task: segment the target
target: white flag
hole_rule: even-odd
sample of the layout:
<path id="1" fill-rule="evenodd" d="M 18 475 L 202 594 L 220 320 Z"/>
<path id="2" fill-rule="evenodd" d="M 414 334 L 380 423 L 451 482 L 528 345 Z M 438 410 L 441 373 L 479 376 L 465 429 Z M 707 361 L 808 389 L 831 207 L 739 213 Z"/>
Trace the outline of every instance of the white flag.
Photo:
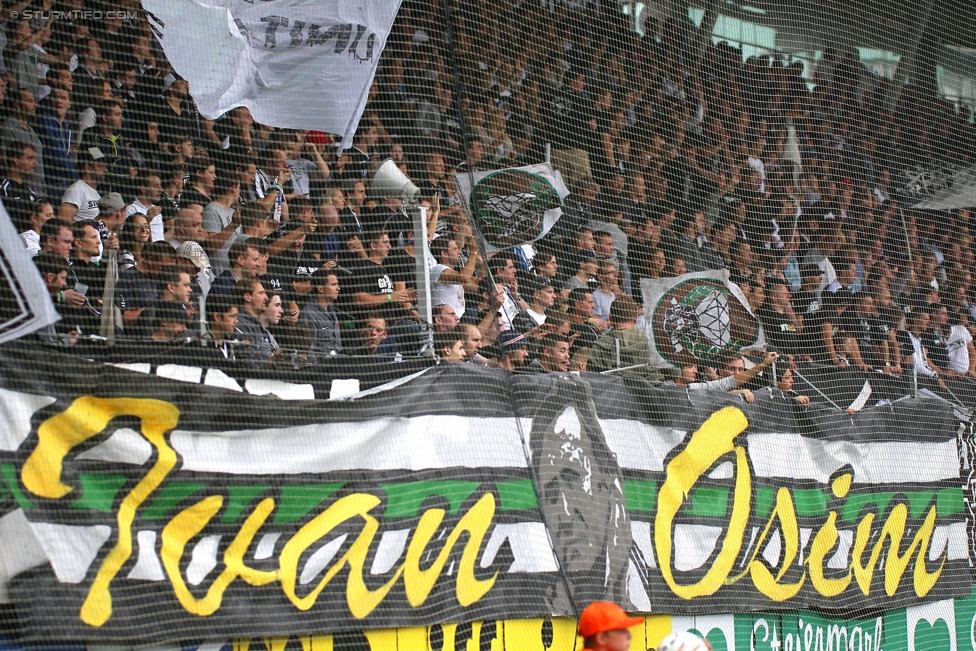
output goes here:
<path id="1" fill-rule="evenodd" d="M 569 193 L 560 174 L 548 163 L 532 165 L 487 172 L 475 172 L 470 176 L 464 173 L 455 175 L 455 184 L 462 201 L 466 206 L 475 226 L 484 237 L 488 254 L 524 243 L 533 242 L 544 236 L 560 218 L 562 202 Z"/>
<path id="2" fill-rule="evenodd" d="M 55 323 L 60 319 L 44 281 L 26 250 L 22 241 L 2 202 L 0 202 L 0 343 L 11 341 Z"/>
<path id="3" fill-rule="evenodd" d="M 189 81 L 191 93 L 202 116 L 213 120 L 233 107 L 247 106 L 256 121 L 276 127 L 318 130 L 343 135 L 344 142 L 350 144 L 364 108 L 377 65 L 400 4 L 400 0 L 281 0 L 270 2 L 248 0 L 145 0 L 144 7 L 151 13 L 161 34 L 160 42 L 175 71 Z"/>
<path id="4" fill-rule="evenodd" d="M 679 367 L 688 364 L 717 366 L 731 355 L 764 347 L 765 340 L 760 324 L 738 286 L 730 282 L 726 270 L 710 270 L 659 279 L 642 278 L 640 284 L 644 302 L 644 328 L 649 340 L 651 367 Z"/>

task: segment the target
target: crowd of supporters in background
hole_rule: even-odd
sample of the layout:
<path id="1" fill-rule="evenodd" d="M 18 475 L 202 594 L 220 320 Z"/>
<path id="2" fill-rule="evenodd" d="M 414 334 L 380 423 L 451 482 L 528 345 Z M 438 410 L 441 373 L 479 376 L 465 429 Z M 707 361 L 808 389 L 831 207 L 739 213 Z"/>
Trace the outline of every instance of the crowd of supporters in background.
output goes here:
<path id="1" fill-rule="evenodd" d="M 134 359 L 172 352 L 188 336 L 204 337 L 212 358 L 250 367 L 318 365 L 342 354 L 398 359 L 420 354 L 424 339 L 417 308 L 414 224 L 401 199 L 370 191 L 378 164 L 389 158 L 421 189 L 421 205 L 428 206 L 434 352 L 442 358 L 526 372 L 630 369 L 658 382 L 668 378 L 645 367 L 647 340 L 642 331 L 640 280 L 726 268 L 762 323 L 770 345 L 792 365 L 812 363 L 899 375 L 910 369 L 934 380 L 976 375 L 973 223 L 969 211 L 922 213 L 900 205 L 895 186 L 907 166 L 944 161 L 967 162 L 973 150 L 974 128 L 947 102 L 906 87 L 892 108 L 886 79 L 870 85 L 855 55 L 828 53 L 808 80 L 801 65 L 772 55 L 743 60 L 739 49 L 712 41 L 686 20 L 653 26 L 658 37 L 638 37 L 609 9 L 550 10 L 531 3 L 465 3 L 448 34 L 437 3 L 405 2 L 382 58 L 358 132 L 351 144 L 326 133 L 278 129 L 254 122 L 242 106 L 213 121 L 200 118 L 188 83 L 170 68 L 145 17 L 132 2 L 120 2 L 118 16 L 97 21 L 6 19 L 0 77 L 1 198 L 34 258 L 63 319 L 40 339 L 68 347 L 97 334 L 104 310 L 119 310 L 118 345 Z M 542 162 L 546 151 L 572 191 L 555 228 L 541 241 L 485 256 L 458 201 L 453 175 Z M 684 369 L 678 385 L 737 376 L 739 358 L 719 369 Z M 115 249 L 120 270 L 112 306 L 103 302 L 108 252 Z M 37 8 L 81 9 L 79 0 L 47 1 Z"/>

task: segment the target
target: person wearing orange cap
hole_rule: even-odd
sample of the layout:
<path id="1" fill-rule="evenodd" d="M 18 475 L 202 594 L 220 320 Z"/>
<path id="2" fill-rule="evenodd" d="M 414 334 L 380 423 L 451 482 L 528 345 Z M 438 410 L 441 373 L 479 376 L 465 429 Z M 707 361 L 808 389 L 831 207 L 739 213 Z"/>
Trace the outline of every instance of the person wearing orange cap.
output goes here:
<path id="1" fill-rule="evenodd" d="M 626 651 L 630 648 L 631 634 L 628 629 L 644 622 L 644 618 L 637 618 L 629 617 L 621 607 L 614 603 L 597 601 L 592 603 L 583 610 L 579 617 L 578 630 L 584 642 L 584 648 L 593 651 Z"/>

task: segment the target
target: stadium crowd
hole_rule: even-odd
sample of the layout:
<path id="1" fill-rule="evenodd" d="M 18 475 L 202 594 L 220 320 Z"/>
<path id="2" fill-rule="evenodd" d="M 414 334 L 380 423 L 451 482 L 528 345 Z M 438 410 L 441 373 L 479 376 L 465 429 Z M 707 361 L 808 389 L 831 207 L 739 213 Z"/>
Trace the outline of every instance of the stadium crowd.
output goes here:
<path id="1" fill-rule="evenodd" d="M 661 38 L 639 38 L 620 17 L 598 9 L 549 11 L 531 3 L 466 3 L 448 31 L 434 3 L 404 2 L 384 54 L 352 147 L 327 133 L 277 129 L 256 123 L 242 106 L 213 121 L 198 115 L 188 82 L 172 71 L 141 9 L 123 0 L 119 17 L 96 21 L 6 19 L 0 76 L 2 179 L 0 196 L 34 258 L 63 319 L 39 335 L 43 341 L 66 348 L 98 332 L 103 310 L 118 309 L 118 345 L 131 360 L 174 353 L 192 332 L 210 342 L 207 355 L 240 365 L 306 367 L 347 355 L 400 359 L 421 353 L 413 226 L 401 199 L 370 192 L 378 164 L 389 157 L 421 189 L 421 205 L 428 207 L 434 352 L 443 359 L 495 366 L 515 372 L 628 369 L 652 380 L 700 385 L 698 374 L 733 390 L 745 369 L 736 357 L 713 369 L 685 368 L 676 378 L 646 367 L 648 341 L 642 330 L 640 280 L 726 268 L 760 320 L 770 346 L 795 369 L 813 363 L 897 376 L 911 370 L 934 381 L 976 375 L 973 224 L 968 210 L 926 214 L 901 205 L 895 182 L 909 165 L 969 160 L 974 129 L 945 101 L 905 88 L 895 109 L 888 108 L 886 79 L 864 93 L 865 72 L 854 55 L 826 54 L 808 81 L 802 66 L 775 55 L 749 58 L 680 20 L 654 27 Z M 560 221 L 542 240 L 485 256 L 458 199 L 453 175 L 542 162 L 547 150 L 571 190 Z M 108 262 L 114 249 L 119 271 L 114 307 L 102 303 Z M 42 9 L 81 9 L 80 0 L 43 1 Z"/>

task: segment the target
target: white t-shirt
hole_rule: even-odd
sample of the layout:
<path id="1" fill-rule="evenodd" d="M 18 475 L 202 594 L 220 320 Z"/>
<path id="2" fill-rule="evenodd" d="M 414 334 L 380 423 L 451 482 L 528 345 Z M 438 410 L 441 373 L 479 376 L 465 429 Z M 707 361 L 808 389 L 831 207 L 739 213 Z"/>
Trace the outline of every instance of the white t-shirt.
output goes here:
<path id="1" fill-rule="evenodd" d="M 593 314 L 604 320 L 609 320 L 610 306 L 617 296 L 613 293 L 608 294 L 599 289 L 593 291 L 594 305 Z"/>
<path id="2" fill-rule="evenodd" d="M 926 352 L 924 346 L 919 337 L 909 331 L 906 331 L 913 347 L 912 362 L 919 375 L 926 377 L 933 377 L 937 374 L 928 364 Z M 903 367 L 906 366 L 903 360 Z"/>
<path id="3" fill-rule="evenodd" d="M 966 328 L 960 325 L 952 325 L 946 343 L 948 350 L 949 360 L 948 369 L 963 374 L 969 373 L 970 357 L 968 348 L 968 344 L 973 341 L 973 337 Z"/>
<path id="4" fill-rule="evenodd" d="M 444 265 L 438 264 L 431 268 L 430 274 L 431 282 L 430 290 L 431 292 L 431 306 L 445 304 L 452 307 L 459 318 L 464 314 L 465 309 L 464 290 L 463 285 L 439 282 L 439 278 L 443 271 L 451 269 Z"/>
<path id="5" fill-rule="evenodd" d="M 24 243 L 29 256 L 33 258 L 41 250 L 40 241 L 40 235 L 33 230 L 28 230 L 20 233 L 20 235 Z"/>
<path id="6" fill-rule="evenodd" d="M 734 376 L 728 376 L 720 379 L 704 382 L 698 382 L 692 383 L 687 387 L 691 390 L 733 391 L 738 387 L 737 382 Z"/>
<path id="7" fill-rule="evenodd" d="M 525 314 L 535 322 L 537 326 L 542 325 L 546 322 L 546 314 L 544 313 L 541 314 L 536 312 L 530 308 L 525 310 Z"/>
<path id="8" fill-rule="evenodd" d="M 78 211 L 73 217 L 74 222 L 97 218 L 99 214 L 98 202 L 100 198 L 100 194 L 83 180 L 78 180 L 68 187 L 62 198 L 62 203 L 68 203 L 78 207 Z"/>
<path id="9" fill-rule="evenodd" d="M 295 193 L 308 196 L 310 192 L 310 178 L 309 171 L 318 169 L 317 164 L 304 158 L 299 158 L 286 161 L 292 173 L 291 180 L 292 187 Z"/>
<path id="10" fill-rule="evenodd" d="M 759 193 L 761 194 L 765 192 L 765 167 L 764 162 L 762 159 L 752 156 L 748 156 L 748 165 L 759 173 L 761 182 L 760 181 Z"/>
<path id="11" fill-rule="evenodd" d="M 80 143 L 83 132 L 89 128 L 94 127 L 97 121 L 96 113 L 93 107 L 87 107 L 80 113 L 78 115 L 75 133 L 75 141 Z"/>
<path id="12" fill-rule="evenodd" d="M 498 312 L 499 316 L 500 331 L 506 331 L 512 328 L 512 324 L 516 316 L 521 312 L 515 301 L 506 289 L 504 302 Z"/>

